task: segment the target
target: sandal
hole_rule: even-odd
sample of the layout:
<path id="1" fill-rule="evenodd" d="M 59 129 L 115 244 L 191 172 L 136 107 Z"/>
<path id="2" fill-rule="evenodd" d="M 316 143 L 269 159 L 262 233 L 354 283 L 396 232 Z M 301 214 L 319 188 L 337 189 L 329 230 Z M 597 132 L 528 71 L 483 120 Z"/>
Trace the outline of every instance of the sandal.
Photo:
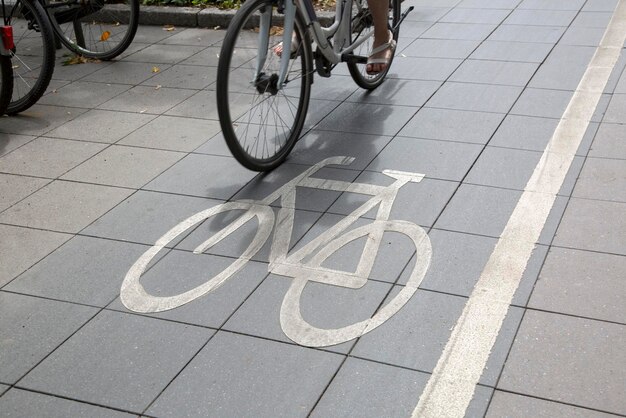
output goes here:
<path id="1" fill-rule="evenodd" d="M 389 30 L 389 41 L 377 47 L 372 50 L 369 57 L 367 61 L 367 65 L 368 67 L 374 64 L 385 64 L 385 66 L 379 71 L 368 70 L 366 66 L 366 71 L 368 75 L 376 75 L 382 72 L 387 68 L 395 50 L 396 46 L 396 42 L 393 38 L 393 34 Z M 371 58 L 375 55 L 388 49 L 392 52 L 390 55 L 383 58 Z"/>

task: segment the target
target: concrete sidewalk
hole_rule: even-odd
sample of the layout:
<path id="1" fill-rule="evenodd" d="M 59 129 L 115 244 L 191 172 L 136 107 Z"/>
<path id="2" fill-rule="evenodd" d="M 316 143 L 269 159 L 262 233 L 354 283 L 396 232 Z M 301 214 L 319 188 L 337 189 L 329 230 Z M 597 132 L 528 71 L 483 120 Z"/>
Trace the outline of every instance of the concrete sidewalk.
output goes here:
<path id="1" fill-rule="evenodd" d="M 283 166 L 264 176 L 244 169 L 231 157 L 221 137 L 215 102 L 216 65 L 224 30 L 141 26 L 132 45 L 118 61 L 64 66 L 60 55 L 49 91 L 33 108 L 19 116 L 0 120 L 0 417 L 72 416 L 229 417 L 319 416 L 404 417 L 412 413 L 491 254 L 595 52 L 618 0 L 405 0 L 416 9 L 402 26 L 397 54 L 388 80 L 370 95 L 357 87 L 343 67 L 327 80 L 316 76 L 304 136 Z M 309 348 L 291 342 L 280 327 L 281 304 L 294 279 L 268 273 L 269 242 L 241 271 L 216 290 L 176 309 L 144 316 L 127 310 L 119 299 L 122 280 L 135 261 L 168 230 L 195 213 L 229 201 L 264 198 L 308 168 L 333 155 L 356 157 L 352 165 L 324 167 L 316 177 L 386 186 L 393 180 L 381 173 L 385 169 L 425 173 L 425 180 L 400 188 L 390 218 L 414 223 L 427 231 L 434 251 L 426 276 L 409 302 L 383 325 L 357 339 L 325 348 Z M 593 417 L 626 416 L 626 78 L 626 56 L 620 56 L 531 257 L 465 416 L 469 417 Z M 302 298 L 302 316 L 319 328 L 336 328 L 369 318 L 383 302 L 401 290 L 420 256 L 402 234 L 387 233 L 368 284 L 357 290 L 315 283 L 307 285 Z M 174 295 L 197 286 L 227 267 L 250 244 L 251 228 L 199 256 L 190 252 L 233 217 L 216 223 L 204 223 L 160 253 L 141 280 L 147 291 L 161 296 Z M 366 201 L 362 195 L 299 188 L 291 246 L 300 249 Z M 348 270 L 357 264 L 363 247 L 355 244 L 345 247 L 328 261 Z M 369 213 L 354 226 L 368 223 Z"/>

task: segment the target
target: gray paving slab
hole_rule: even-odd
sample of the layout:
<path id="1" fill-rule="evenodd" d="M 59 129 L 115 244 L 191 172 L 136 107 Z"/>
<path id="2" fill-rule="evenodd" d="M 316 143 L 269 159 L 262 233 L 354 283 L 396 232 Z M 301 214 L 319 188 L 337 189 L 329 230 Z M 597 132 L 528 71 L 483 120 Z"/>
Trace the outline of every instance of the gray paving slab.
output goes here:
<path id="1" fill-rule="evenodd" d="M 214 155 L 222 156 L 231 158 L 232 154 L 228 148 L 223 135 L 221 131 L 212 137 L 201 146 L 194 150 L 194 153 Z M 219 122 L 211 120 L 209 123 L 213 123 L 219 126 Z"/>
<path id="2" fill-rule="evenodd" d="M 463 60 L 448 58 L 434 58 L 412 57 L 401 54 L 397 54 L 394 59 L 393 64 L 387 76 L 391 79 L 395 78 L 408 79 L 416 79 L 442 81 L 446 80 L 449 76 L 460 64 Z"/>
<path id="3" fill-rule="evenodd" d="M 564 215 L 554 240 L 554 244 L 560 246 L 626 255 L 626 243 L 623 238 L 626 233 L 626 221 L 622 215 L 626 209 L 626 204 L 618 202 L 599 201 L 584 199 L 572 198 Z"/>
<path id="4" fill-rule="evenodd" d="M 622 124 L 626 123 L 626 116 L 624 116 L 624 111 L 626 108 L 626 94 L 614 94 L 611 99 L 609 106 L 606 112 L 604 117 L 603 122 L 612 123 L 618 123 Z"/>
<path id="5" fill-rule="evenodd" d="M 4 133 L 0 132 L 0 156 L 5 155 L 31 141 L 37 137 L 34 136 L 22 135 L 18 134 Z"/>
<path id="6" fill-rule="evenodd" d="M 10 386 L 2 384 L 0 384 L 0 396 L 2 396 L 10 387 Z"/>
<path id="7" fill-rule="evenodd" d="M 617 0 L 588 0 L 583 7 L 581 11 L 596 11 L 613 12 L 617 4 Z"/>
<path id="8" fill-rule="evenodd" d="M 172 310 L 147 315 L 152 317 L 167 319 L 194 325 L 217 328 L 221 327 L 225 322 L 240 306 L 258 286 L 268 274 L 267 264 L 251 261 L 239 272 L 229 278 L 225 283 L 215 290 L 187 304 Z M 173 250 L 167 254 L 142 276 L 141 283 L 150 295 L 169 296 L 178 294 L 207 282 L 233 263 L 233 259 L 206 254 L 196 255 L 188 251 Z M 109 305 L 107 309 L 129 312 L 118 298 Z"/>
<path id="9" fill-rule="evenodd" d="M 0 360 L 0 381 L 12 384 L 16 382 L 33 367 L 47 356 L 86 322 L 97 313 L 97 309 L 83 306 L 10 293 L 1 291 L 0 296 L 0 324 L 4 335 L 2 339 L 2 356 Z"/>
<path id="10" fill-rule="evenodd" d="M 519 4 L 520 0 L 494 0 L 487 3 L 480 0 L 463 0 L 458 3 L 457 7 L 469 8 L 490 9 L 513 9 Z"/>
<path id="11" fill-rule="evenodd" d="M 220 130 L 219 123 L 215 121 L 165 116 L 162 115 L 152 120 L 140 128 L 134 131 L 119 141 L 118 144 L 173 151 L 188 152 L 194 151 L 208 140 L 216 135 Z"/>
<path id="12" fill-rule="evenodd" d="M 567 45 L 584 46 L 590 46 L 597 47 L 602 39 L 605 31 L 605 27 L 570 27 L 565 33 L 559 44 Z"/>
<path id="13" fill-rule="evenodd" d="M 147 123 L 156 117 L 152 115 L 92 109 L 72 120 L 49 132 L 47 136 L 60 138 L 94 142 L 111 143 L 118 141 Z M 111 120 L 115 120 L 115 123 L 110 123 Z"/>
<path id="14" fill-rule="evenodd" d="M 504 22 L 504 24 L 511 25 L 525 25 L 548 26 L 569 26 L 577 14 L 577 10 L 528 10 L 521 7 L 512 12 Z"/>
<path id="15" fill-rule="evenodd" d="M 84 181 L 92 183 L 114 186 L 136 188 L 140 188 L 166 170 L 184 157 L 185 153 L 117 145 L 112 145 L 101 152 L 65 174 L 62 178 L 66 180 Z"/>
<path id="16" fill-rule="evenodd" d="M 528 181 L 533 173 L 542 155 L 540 152 L 492 147 L 486 147 L 468 174 L 464 181 L 469 184 L 481 185 L 511 189 L 524 190 Z"/>
<path id="17" fill-rule="evenodd" d="M 152 114 L 161 114 L 166 112 L 190 97 L 197 91 L 193 90 L 187 90 L 168 88 L 165 87 L 159 88 L 147 86 L 136 86 L 129 90 L 99 106 L 99 109 Z"/>
<path id="18" fill-rule="evenodd" d="M 356 92 L 362 91 L 354 82 L 351 77 L 338 75 L 335 77 L 333 73 L 333 77 L 326 78 L 320 77 L 315 78 L 311 91 L 311 98 L 323 100 L 332 100 L 343 101 Z M 232 73 L 237 75 L 237 69 Z"/>
<path id="19" fill-rule="evenodd" d="M 539 418 L 548 418 L 560 416 L 576 418 L 607 418 L 614 417 L 614 415 L 577 407 L 556 402 L 511 393 L 497 390 L 495 391 L 486 415 L 487 418 L 493 418 L 505 416 L 513 418 L 518 418 L 531 416 Z"/>
<path id="20" fill-rule="evenodd" d="M 176 28 L 172 31 L 165 30 L 163 26 L 140 25 L 133 41 L 134 42 L 151 44 L 156 43 L 164 42 L 164 40 L 173 36 L 179 33 Z"/>
<path id="21" fill-rule="evenodd" d="M 541 0 L 524 0 L 519 4 L 518 8 L 523 9 L 529 9 L 552 10 L 571 10 L 578 11 L 585 4 L 585 0 L 552 0 L 548 2 Z"/>
<path id="22" fill-rule="evenodd" d="M 206 88 L 215 82 L 217 76 L 216 71 L 212 68 L 199 66 L 178 64 L 160 72 L 153 77 L 142 83 L 144 85 L 153 86 L 156 88 L 164 87 L 175 88 L 200 90 Z"/>
<path id="23" fill-rule="evenodd" d="M 97 62 L 88 62 L 84 63 L 70 64 L 71 60 L 74 56 L 69 53 L 61 55 L 61 54 L 57 52 L 55 63 L 55 70 L 52 77 L 53 80 L 63 80 L 71 82 L 75 82 L 86 76 L 91 74 L 94 72 L 113 64 L 113 63 L 107 61 Z M 129 49 L 132 49 L 135 44 L 133 43 Z"/>
<path id="24" fill-rule="evenodd" d="M 614 201 L 626 203 L 626 165 L 623 160 L 618 159 L 598 158 L 588 158 L 581 172 L 574 190 L 573 196 L 583 198 Z"/>
<path id="25" fill-rule="evenodd" d="M 38 190 L 50 182 L 50 180 L 39 178 L 8 174 L 0 174 L 0 212 L 1 212 Z"/>
<path id="26" fill-rule="evenodd" d="M 546 118 L 560 119 L 571 99 L 573 91 L 543 89 L 527 88 L 523 92 L 511 110 L 511 114 L 515 115 L 541 117 Z"/>
<path id="27" fill-rule="evenodd" d="M 488 41 L 495 41 L 522 42 L 555 44 L 560 39 L 566 28 L 558 26 L 517 25 L 501 25 L 489 36 Z"/>
<path id="28" fill-rule="evenodd" d="M 292 151 L 287 161 L 290 163 L 313 165 L 321 161 L 326 158 L 337 156 L 350 156 L 355 158 L 355 161 L 347 168 L 351 170 L 363 170 L 384 148 L 391 140 L 390 136 L 346 133 L 340 132 L 325 131 L 314 129 L 301 138 Z"/>
<path id="29" fill-rule="evenodd" d="M 81 417 L 96 416 L 104 418 L 130 418 L 136 416 L 127 413 L 61 398 L 19 389 L 13 389 L 0 399 L 0 406 L 5 416 L 13 418 L 27 418 L 37 416 L 43 413 L 50 418 Z"/>
<path id="30" fill-rule="evenodd" d="M 439 22 L 450 23 L 467 23 L 490 24 L 499 24 L 506 18 L 510 11 L 505 9 L 477 9 L 456 7 L 449 12 L 439 20 Z"/>
<path id="31" fill-rule="evenodd" d="M 552 44 L 542 44 L 525 42 L 509 41 L 488 41 L 482 43 L 470 56 L 471 59 L 484 60 L 520 62 L 537 63 L 542 63 L 552 48 Z"/>
<path id="32" fill-rule="evenodd" d="M 129 89 L 129 85 L 118 84 L 86 82 L 76 81 L 55 90 L 41 98 L 37 103 L 51 105 L 57 105 L 86 108 L 94 108 Z"/>
<path id="33" fill-rule="evenodd" d="M 441 82 L 431 81 L 391 79 L 385 82 L 385 88 L 372 91 L 359 89 L 346 99 L 350 102 L 385 105 L 395 105 L 419 107 L 423 105 L 441 85 Z"/>
<path id="34" fill-rule="evenodd" d="M 348 325 L 370 317 L 386 296 L 392 284 L 369 280 L 363 288 L 355 290 L 316 283 L 309 283 L 305 289 L 301 301 L 301 308 L 303 317 L 317 327 L 335 328 Z M 222 329 L 293 344 L 281 329 L 279 318 L 282 301 L 292 282 L 291 278 L 271 274 L 254 292 L 229 320 Z M 354 340 L 337 345 L 324 348 L 332 352 L 347 353 L 354 346 Z"/>
<path id="35" fill-rule="evenodd" d="M 190 65 L 205 66 L 217 67 L 219 58 L 219 54 L 221 49 L 220 47 L 208 47 L 193 55 L 179 64 L 184 65 Z M 216 69 L 212 70 L 216 72 Z"/>
<path id="36" fill-rule="evenodd" d="M 626 326 L 543 312 L 529 311 L 525 316 L 497 388 L 529 395 L 612 413 L 622 414 L 626 409 L 626 397 L 624 393 L 623 376 L 615 371 L 620 370 L 626 360 L 624 350 L 615 350 L 626 342 Z M 602 390 L 589 390 L 590 387 L 602 387 Z"/>
<path id="37" fill-rule="evenodd" d="M 373 161 L 368 167 L 368 170 L 379 171 L 390 169 L 420 173 L 424 174 L 429 178 L 457 181 L 461 180 L 470 168 L 480 151 L 480 145 L 472 144 L 456 143 L 445 141 L 428 140 L 413 138 L 396 137 Z"/>
<path id="38" fill-rule="evenodd" d="M 428 374 L 415 371 L 349 357 L 320 400 L 313 412 L 311 417 L 398 416 L 410 416 L 417 403 L 419 395 L 427 384 Z"/>
<path id="39" fill-rule="evenodd" d="M 11 118 L 11 123 L 6 123 L 0 124 L 0 132 L 11 134 L 18 134 L 40 136 L 73 119 L 86 111 L 85 109 L 42 105 L 35 104 L 25 112 Z"/>
<path id="40" fill-rule="evenodd" d="M 203 50 L 205 46 L 173 45 L 153 44 L 125 58 L 125 62 L 141 62 L 172 65 L 180 62 Z"/>
<path id="41" fill-rule="evenodd" d="M 489 236 L 494 237 L 499 237 L 521 195 L 520 191 L 481 186 L 462 184 L 436 223 L 434 227 L 448 230 Z"/>
<path id="42" fill-rule="evenodd" d="M 445 58 L 456 59 L 465 59 L 472 53 L 480 43 L 480 41 L 464 40 L 434 39 L 417 39 L 408 46 L 400 51 L 401 53 L 409 57 Z"/>
<path id="43" fill-rule="evenodd" d="M 146 185 L 143 189 L 219 199 L 229 199 L 257 174 L 242 167 L 231 157 L 225 157 L 195 154 L 191 154 L 184 158 Z M 218 177 L 222 180 L 219 185 L 215 185 L 214 179 Z M 197 178 L 198 182 L 189 182 L 189 178 Z"/>
<path id="44" fill-rule="evenodd" d="M 449 12 L 454 4 L 447 3 L 441 2 L 429 4 L 420 3 L 420 8 L 416 8 L 415 12 L 408 15 L 407 20 L 410 21 L 426 22 L 430 22 L 434 23 L 441 19 L 445 14 Z"/>
<path id="45" fill-rule="evenodd" d="M 101 405 L 115 407 L 136 413 L 144 410 L 161 392 L 212 335 L 211 330 L 171 322 L 109 311 L 102 311 L 84 327 L 32 371 L 20 382 L 19 386 Z"/>
<path id="46" fill-rule="evenodd" d="M 426 291 L 418 290 L 402 309 L 381 326 L 360 338 L 352 352 L 353 356 L 427 372 L 432 372 L 456 322 L 466 302 L 465 298 Z"/>
<path id="47" fill-rule="evenodd" d="M 626 291 L 623 285 L 623 275 L 626 265 L 626 260 L 621 256 L 560 248 L 552 248 L 550 252 L 529 303 L 530 307 L 538 309 L 603 320 L 623 323 L 626 316 Z"/>
<path id="48" fill-rule="evenodd" d="M 0 158 L 0 170 L 7 173 L 52 178 L 57 178 L 104 149 L 106 145 L 86 142 L 41 137 Z"/>
<path id="49" fill-rule="evenodd" d="M 395 135 L 408 120 L 415 114 L 418 109 L 417 107 L 365 104 L 357 103 L 350 103 L 346 102 L 339 105 L 332 113 L 322 120 L 318 126 L 318 129 L 345 132 L 382 135 Z"/>
<path id="50" fill-rule="evenodd" d="M 465 61 L 455 72 L 450 78 L 450 81 L 459 82 L 487 84 L 515 86 L 525 86 L 538 68 L 538 64 L 530 63 L 514 62 L 479 60 L 474 60 L 470 59 Z"/>
<path id="51" fill-rule="evenodd" d="M 204 46 L 215 44 L 222 40 L 225 35 L 225 30 L 216 30 L 212 28 L 183 28 L 180 31 L 176 30 L 173 35 L 159 42 L 166 45 L 181 45 Z"/>
<path id="52" fill-rule="evenodd" d="M 533 88 L 539 88 L 561 90 L 575 90 L 587 68 L 595 51 L 596 47 L 563 45 L 559 44 L 554 49 L 532 79 L 529 86 Z"/>
<path id="53" fill-rule="evenodd" d="M 178 416 L 183 413 L 189 416 L 208 416 L 216 413 L 235 416 L 306 416 L 341 363 L 342 357 L 337 355 L 290 345 L 228 333 L 220 332 L 213 339 L 151 407 L 147 413 L 162 416 Z M 241 391 L 248 394 L 243 403 L 240 395 Z M 242 362 L 241 357 L 247 357 L 250 361 Z"/>
<path id="54" fill-rule="evenodd" d="M 0 222 L 10 224 L 63 232 L 77 233 L 112 208 L 131 194 L 130 190 L 104 186 L 63 181 L 56 180 L 0 214 Z"/>
<path id="55" fill-rule="evenodd" d="M 71 302 L 103 307 L 112 302 L 119 293 L 121 284 L 128 269 L 148 248 L 147 246 L 94 238 L 77 236 L 69 241 L 25 272 L 6 286 L 4 290 L 25 294 Z"/>
<path id="56" fill-rule="evenodd" d="M 571 25 L 572 28 L 584 27 L 597 28 L 606 28 L 611 18 L 612 14 L 611 12 L 582 11 L 581 11 L 574 20 Z"/>
<path id="57" fill-rule="evenodd" d="M 390 219 L 406 220 L 425 227 L 431 226 L 458 186 L 456 182 L 436 180 L 427 177 L 419 183 L 408 183 L 400 189 L 391 211 Z M 369 196 L 352 193 L 346 193 L 341 195 L 328 211 L 331 213 L 347 215 L 369 200 Z M 386 186 L 392 183 L 393 179 L 381 173 L 369 171 L 365 171 L 357 177 L 356 182 Z M 375 213 L 371 212 L 364 217 L 375 219 Z"/>
<path id="58" fill-rule="evenodd" d="M 483 144 L 487 143 L 503 119 L 504 115 L 495 113 L 477 112 L 442 109 L 423 107 L 418 112 L 405 126 L 398 135 L 409 137 Z"/>
<path id="59" fill-rule="evenodd" d="M 438 22 L 420 36 L 423 38 L 428 39 L 447 39 L 470 40 L 474 40 L 481 41 L 488 37 L 491 32 L 496 28 L 496 24 L 463 23 L 446 23 Z"/>
<path id="60" fill-rule="evenodd" d="M 602 157 L 626 159 L 626 140 L 624 139 L 626 134 L 626 125 L 618 124 L 612 124 L 602 123 L 599 128 L 589 151 L 589 157 Z"/>
<path id="61" fill-rule="evenodd" d="M 0 254 L 3 260 L 11 260 L 11 263 L 4 262 L 0 264 L 0 287 L 8 283 L 23 272 L 71 238 L 71 235 L 12 226 L 8 225 L 0 225 L 0 231 L 3 238 L 0 242 Z M 28 251 L 23 250 L 28 247 Z"/>
<path id="62" fill-rule="evenodd" d="M 170 229 L 191 215 L 219 204 L 221 201 L 202 198 L 146 191 L 140 190 L 122 202 L 109 212 L 98 219 L 82 232 L 86 235 L 90 235 L 99 237 L 152 245 Z M 174 245 L 186 235 L 182 235 L 179 239 L 174 239 L 169 247 Z"/>
<path id="63" fill-rule="evenodd" d="M 448 82 L 442 86 L 432 98 L 427 103 L 427 107 L 462 110 L 490 112 L 495 113 L 507 113 L 515 102 L 522 91 L 521 87 Z"/>
<path id="64" fill-rule="evenodd" d="M 174 107 L 167 112 L 167 115 L 197 118 L 218 120 L 215 91 L 201 91 L 199 92 L 194 92 L 195 94 Z"/>
<path id="65" fill-rule="evenodd" d="M 153 68 L 156 67 L 163 71 L 169 67 L 169 65 L 153 63 L 133 62 L 120 61 L 99 70 L 83 78 L 81 81 L 89 81 L 103 83 L 116 83 L 132 85 L 136 85 L 154 76 Z"/>

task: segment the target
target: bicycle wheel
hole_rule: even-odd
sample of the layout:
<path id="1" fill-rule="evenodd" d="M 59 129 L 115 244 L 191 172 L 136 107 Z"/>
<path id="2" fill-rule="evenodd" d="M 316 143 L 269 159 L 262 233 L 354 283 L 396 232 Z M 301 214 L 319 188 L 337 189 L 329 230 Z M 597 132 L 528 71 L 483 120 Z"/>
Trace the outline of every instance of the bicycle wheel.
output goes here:
<path id="1" fill-rule="evenodd" d="M 354 43 L 374 30 L 373 20 L 368 5 L 367 0 L 353 0 L 352 7 L 352 43 Z M 354 81 L 362 88 L 369 90 L 373 90 L 382 84 L 390 68 L 393 61 L 393 56 L 392 56 L 385 70 L 377 74 L 371 75 L 367 74 L 365 63 L 348 62 L 348 69 Z M 399 22 L 401 14 L 400 4 L 400 0 L 390 0 L 390 6 L 388 14 L 388 24 L 389 28 L 393 28 Z M 357 48 L 352 52 L 358 56 L 369 56 L 370 52 L 373 48 L 373 36 L 371 36 Z M 393 33 L 393 39 L 397 42 L 399 34 L 399 27 Z"/>
<path id="2" fill-rule="evenodd" d="M 228 28 L 220 54 L 217 79 L 217 106 L 221 127 L 229 149 L 240 163 L 251 170 L 268 171 L 279 165 L 287 156 L 299 138 L 306 117 L 314 71 L 309 36 L 298 11 L 296 15 L 292 48 L 287 76 L 282 89 L 277 87 L 281 59 L 275 48 L 283 39 L 282 18 L 273 7 L 273 0 L 248 0 L 235 16 Z M 260 38 L 264 37 L 258 28 L 261 12 L 270 13 L 269 40 Z M 256 75 L 256 70 L 259 48 L 266 40 L 268 45 L 264 51 L 266 58 L 260 74 Z"/>
<path id="3" fill-rule="evenodd" d="M 432 251 L 430 240 L 424 229 L 412 223 L 404 221 L 374 221 L 374 223 L 360 227 L 338 237 L 322 248 L 315 257 L 315 265 L 309 267 L 295 277 L 283 300 L 280 315 L 281 326 L 287 337 L 298 344 L 313 347 L 322 347 L 339 344 L 359 337 L 373 330 L 381 325 L 402 308 L 415 293 L 427 271 L 430 262 Z M 330 256 L 339 249 L 353 241 L 362 237 L 368 237 L 375 228 L 381 228 L 385 231 L 401 233 L 409 237 L 415 246 L 418 258 L 414 268 L 407 282 L 401 291 L 375 313 L 371 318 L 338 329 L 325 329 L 316 327 L 307 322 L 302 316 L 300 308 L 300 300 L 305 287 L 313 270 L 318 267 Z"/>
<path id="4" fill-rule="evenodd" d="M 0 55 L 0 116 L 4 115 L 7 108 L 11 99 L 13 88 L 13 74 L 12 65 L 10 57 L 6 56 Z"/>
<path id="5" fill-rule="evenodd" d="M 46 0 L 46 9 L 54 30 L 63 44 L 71 51 L 86 57 L 104 60 L 109 60 L 119 55 L 130 45 L 137 31 L 139 15 L 139 0 Z"/>
<path id="6" fill-rule="evenodd" d="M 121 287 L 120 296 L 122 303 L 130 310 L 142 313 L 151 313 L 160 312 L 176 308 L 192 301 L 205 294 L 214 290 L 239 271 L 262 247 L 271 233 L 274 222 L 274 212 L 267 206 L 244 202 L 232 202 L 222 204 L 198 213 L 181 222 L 164 235 L 134 263 L 126 275 Z M 252 241 L 242 255 L 222 271 L 199 286 L 174 296 L 155 296 L 147 293 L 140 281 L 141 276 L 145 271 L 152 259 L 165 247 L 176 238 L 196 225 L 213 216 L 232 210 L 245 210 L 244 214 L 217 232 L 210 238 L 198 246 L 193 252 L 198 254 L 207 250 L 235 231 L 247 222 L 256 217 L 258 222 L 258 229 Z"/>
<path id="7" fill-rule="evenodd" d="M 3 12 L 7 14 L 6 19 L 13 28 L 14 47 L 11 56 L 14 84 L 12 97 L 7 109 L 7 114 L 13 114 L 21 112 L 32 106 L 44 93 L 51 79 L 54 69 L 55 48 L 52 28 L 43 8 L 37 1 L 29 0 L 19 0 L 11 7 L 7 6 Z"/>

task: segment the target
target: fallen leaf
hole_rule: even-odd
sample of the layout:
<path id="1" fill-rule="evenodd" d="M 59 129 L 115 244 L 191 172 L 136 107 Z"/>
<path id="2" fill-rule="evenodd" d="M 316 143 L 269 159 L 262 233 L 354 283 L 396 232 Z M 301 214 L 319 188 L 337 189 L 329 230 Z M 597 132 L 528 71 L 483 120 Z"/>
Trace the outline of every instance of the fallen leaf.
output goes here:
<path id="1" fill-rule="evenodd" d="M 101 36 L 99 40 L 103 42 L 108 40 L 111 34 L 112 33 L 108 31 L 104 31 Z"/>
<path id="2" fill-rule="evenodd" d="M 221 29 L 221 26 L 217 25 L 219 26 L 215 26 L 214 29 L 214 30 L 218 30 Z"/>
<path id="3" fill-rule="evenodd" d="M 157 85 L 155 88 L 155 90 L 159 90 L 162 86 L 161 85 Z"/>
<path id="4" fill-rule="evenodd" d="M 69 65 L 74 65 L 88 63 L 97 63 L 101 62 L 101 61 L 97 59 L 89 58 L 79 55 L 75 55 L 68 58 L 64 61 L 63 61 L 62 65 L 66 66 Z"/>
<path id="5" fill-rule="evenodd" d="M 160 68 L 155 66 L 153 67 L 152 68 L 152 73 L 158 73 L 160 72 Z"/>
<path id="6" fill-rule="evenodd" d="M 175 26 L 171 25 L 165 25 L 163 28 L 163 30 L 168 31 L 172 31 L 176 30 Z"/>
<path id="7" fill-rule="evenodd" d="M 148 110 L 146 109 L 144 109 L 139 112 L 139 113 L 143 114 L 144 113 Z"/>

